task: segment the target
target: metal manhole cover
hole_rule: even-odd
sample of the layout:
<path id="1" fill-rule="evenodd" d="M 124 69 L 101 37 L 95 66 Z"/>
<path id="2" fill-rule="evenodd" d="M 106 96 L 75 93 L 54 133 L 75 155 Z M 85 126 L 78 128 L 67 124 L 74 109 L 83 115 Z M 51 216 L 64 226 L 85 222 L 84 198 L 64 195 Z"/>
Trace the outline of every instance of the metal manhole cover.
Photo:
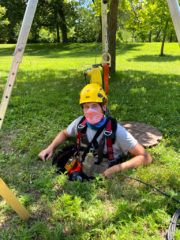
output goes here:
<path id="1" fill-rule="evenodd" d="M 127 129 L 138 141 L 140 143 L 145 147 L 150 147 L 158 144 L 161 139 L 162 139 L 162 135 L 160 131 L 156 128 L 144 123 L 138 122 L 120 122 L 120 125 Z"/>

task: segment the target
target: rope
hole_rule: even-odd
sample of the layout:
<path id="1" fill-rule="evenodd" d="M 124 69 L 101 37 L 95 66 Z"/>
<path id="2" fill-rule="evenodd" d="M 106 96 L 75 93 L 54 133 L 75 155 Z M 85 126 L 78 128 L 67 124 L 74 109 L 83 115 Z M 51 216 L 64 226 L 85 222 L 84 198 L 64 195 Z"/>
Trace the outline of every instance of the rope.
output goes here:
<path id="1" fill-rule="evenodd" d="M 165 236 L 165 240 L 175 240 L 174 236 L 176 228 L 176 226 L 179 226 L 178 221 L 179 216 L 180 218 L 180 209 L 177 209 L 172 218 L 167 232 Z"/>
<path id="2" fill-rule="evenodd" d="M 123 176 L 137 181 L 146 185 L 149 187 L 153 188 L 154 189 L 164 195 L 170 198 L 179 203 L 180 203 L 180 200 L 177 199 L 166 193 L 155 187 L 150 184 L 136 178 L 128 176 L 122 173 L 121 173 Z"/>
<path id="3" fill-rule="evenodd" d="M 170 224 L 167 232 L 165 236 L 165 240 L 175 240 L 174 236 L 175 232 L 177 226 L 180 226 L 180 224 L 178 224 L 178 220 L 180 217 L 180 209 L 177 209 L 172 218 L 170 222 Z M 155 187 L 150 184 L 136 178 L 128 176 L 122 173 L 121 174 L 125 177 L 131 179 L 132 179 L 141 183 L 145 184 L 145 185 L 154 189 L 164 195 L 171 198 L 172 199 L 177 202 L 180 203 L 180 200 L 177 199 L 166 193 Z"/>
<path id="4" fill-rule="evenodd" d="M 98 19 L 99 21 L 99 16 L 96 16 L 97 21 L 96 24 L 96 32 L 95 47 L 95 65 L 96 63 L 98 52 L 98 44 L 99 32 L 100 28 L 99 30 L 99 24 L 100 26 Z M 99 1 L 97 1 L 97 7 L 99 7 Z M 95 4 L 95 0 L 93 0 L 94 6 Z"/>

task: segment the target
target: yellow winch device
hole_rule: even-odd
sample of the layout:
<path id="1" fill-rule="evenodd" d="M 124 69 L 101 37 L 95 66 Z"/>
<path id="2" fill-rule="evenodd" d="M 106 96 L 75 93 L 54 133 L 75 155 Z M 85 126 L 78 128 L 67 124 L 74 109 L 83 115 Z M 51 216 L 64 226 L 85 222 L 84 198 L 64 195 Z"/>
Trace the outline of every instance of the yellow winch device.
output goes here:
<path id="1" fill-rule="evenodd" d="M 93 68 L 89 69 L 83 73 L 85 74 L 89 76 L 90 76 L 90 83 L 95 83 L 100 85 L 101 87 L 102 85 L 102 79 L 101 72 L 99 68 L 100 67 L 91 67 Z"/>
<path id="2" fill-rule="evenodd" d="M 19 201 L 15 196 L 10 190 L 1 178 L 0 179 L 0 194 L 6 201 L 23 220 L 28 220 L 30 216 L 29 212 L 23 207 Z"/>

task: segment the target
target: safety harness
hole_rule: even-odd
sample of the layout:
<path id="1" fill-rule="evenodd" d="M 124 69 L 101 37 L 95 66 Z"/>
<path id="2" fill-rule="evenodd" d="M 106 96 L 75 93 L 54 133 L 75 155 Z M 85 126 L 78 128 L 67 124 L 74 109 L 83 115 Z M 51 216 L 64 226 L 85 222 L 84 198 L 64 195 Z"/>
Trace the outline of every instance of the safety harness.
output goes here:
<path id="1" fill-rule="evenodd" d="M 107 115 L 107 119 L 104 125 L 98 129 L 96 133 L 91 142 L 88 141 L 86 133 L 87 127 L 87 121 L 85 117 L 83 117 L 78 124 L 77 128 L 78 132 L 76 142 L 76 146 L 73 145 L 65 147 L 62 151 L 58 152 L 53 158 L 52 164 L 56 165 L 58 169 L 58 172 L 63 172 L 67 171 L 70 178 L 70 180 L 77 179 L 78 177 L 82 177 L 88 179 L 92 175 L 87 173 L 91 172 L 85 166 L 92 163 L 94 164 L 92 172 L 101 173 L 107 169 L 108 167 L 112 166 L 117 163 L 117 160 L 114 158 L 113 147 L 112 145 L 114 144 L 116 135 L 117 121 Z M 104 154 L 103 150 L 104 150 L 105 139 L 106 139 L 107 153 L 108 154 Z M 97 140 L 98 136 L 103 132 L 103 135 L 98 144 Z"/>
<path id="2" fill-rule="evenodd" d="M 83 148 L 84 152 L 82 156 L 82 161 L 84 161 L 84 159 L 90 148 L 92 144 L 97 144 L 97 140 L 96 142 L 97 137 L 101 134 L 101 132 L 105 129 L 104 133 L 103 133 L 106 139 L 107 153 L 107 157 L 109 161 L 109 165 L 113 165 L 114 161 L 115 161 L 114 157 L 113 148 L 112 146 L 115 141 L 115 136 L 117 125 L 117 121 L 114 119 L 108 116 L 106 122 L 102 127 L 98 129 L 93 139 L 85 149 L 84 150 Z M 79 123 L 77 129 L 78 129 L 78 133 L 76 141 L 76 146 L 78 151 L 82 150 L 80 144 L 82 134 L 85 134 L 87 129 L 87 120 L 84 116 Z M 99 156 L 97 164 L 100 164 L 101 160 Z M 102 155 L 101 158 L 103 157 Z"/>

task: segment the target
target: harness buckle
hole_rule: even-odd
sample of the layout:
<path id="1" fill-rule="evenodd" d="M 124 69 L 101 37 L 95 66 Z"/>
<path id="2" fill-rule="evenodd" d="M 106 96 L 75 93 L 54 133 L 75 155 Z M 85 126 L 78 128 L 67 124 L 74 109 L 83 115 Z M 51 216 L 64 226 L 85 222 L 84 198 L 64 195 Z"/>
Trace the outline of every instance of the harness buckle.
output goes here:
<path id="1" fill-rule="evenodd" d="M 88 150 L 90 151 L 86 154 L 89 156 L 95 156 L 95 149 L 96 148 L 92 147 Z"/>
<path id="2" fill-rule="evenodd" d="M 112 134 L 112 130 L 110 131 L 105 130 L 104 133 L 104 134 L 106 137 L 110 137 Z"/>
<path id="3" fill-rule="evenodd" d="M 79 131 L 80 130 L 81 130 L 87 125 L 79 124 L 78 126 Z"/>

